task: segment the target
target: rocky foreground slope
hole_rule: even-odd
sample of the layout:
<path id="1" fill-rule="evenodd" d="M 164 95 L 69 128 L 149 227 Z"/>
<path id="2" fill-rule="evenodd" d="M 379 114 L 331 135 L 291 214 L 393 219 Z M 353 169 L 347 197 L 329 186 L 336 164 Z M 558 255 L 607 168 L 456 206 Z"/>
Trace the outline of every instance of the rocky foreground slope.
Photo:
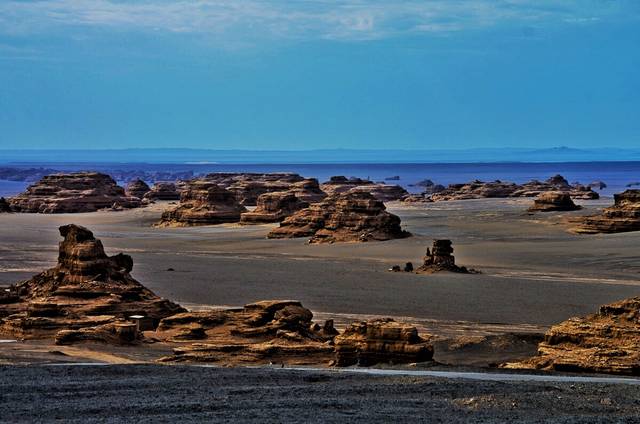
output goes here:
<path id="1" fill-rule="evenodd" d="M 590 216 L 582 218 L 574 229 L 575 232 L 582 233 L 613 233 L 635 231 L 640 231 L 640 190 L 636 189 L 631 189 L 614 195 L 614 205 L 604 209 L 600 215 Z"/>
<path id="2" fill-rule="evenodd" d="M 68 213 L 91 212 L 107 208 L 134 208 L 140 206 L 140 199 L 126 195 L 125 190 L 121 187 L 108 175 L 95 172 L 77 172 L 79 173 L 56 174 L 46 176 L 28 187 L 23 193 L 9 199 L 11 210 L 15 212 L 40 213 Z"/>
<path id="3" fill-rule="evenodd" d="M 307 237 L 311 243 L 353 242 L 380 241 L 406 237 L 411 234 L 401 229 L 401 222 L 399 217 L 386 211 L 384 203 L 378 200 L 368 193 L 348 191 L 344 193 L 331 195 L 319 203 L 313 204 L 287 218 L 275 229 L 268 234 L 268 238 L 290 238 Z"/>
<path id="4" fill-rule="evenodd" d="M 572 318 L 552 327 L 546 334 L 543 342 L 539 344 L 538 356 L 522 362 L 507 364 L 505 368 L 529 368 L 562 371 L 572 371 L 640 375 L 640 298 L 636 297 L 599 307 L 598 313 L 584 317 Z"/>

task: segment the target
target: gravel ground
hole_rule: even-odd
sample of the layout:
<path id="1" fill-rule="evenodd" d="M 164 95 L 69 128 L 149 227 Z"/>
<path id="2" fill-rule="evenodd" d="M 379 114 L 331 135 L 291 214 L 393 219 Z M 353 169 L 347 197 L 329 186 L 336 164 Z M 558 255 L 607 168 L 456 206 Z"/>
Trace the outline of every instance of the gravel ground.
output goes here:
<path id="1" fill-rule="evenodd" d="M 290 422 L 430 422 L 434 423 L 479 422 L 490 423 L 525 422 L 529 423 L 640 422 L 640 386 L 583 383 L 499 382 L 405 376 L 376 376 L 347 373 L 260 368 L 207 368 L 182 366 L 138 365 L 116 365 L 112 366 L 0 366 L 0 422 L 48 422 L 52 421 L 79 422 L 249 422 L 263 423 Z"/>

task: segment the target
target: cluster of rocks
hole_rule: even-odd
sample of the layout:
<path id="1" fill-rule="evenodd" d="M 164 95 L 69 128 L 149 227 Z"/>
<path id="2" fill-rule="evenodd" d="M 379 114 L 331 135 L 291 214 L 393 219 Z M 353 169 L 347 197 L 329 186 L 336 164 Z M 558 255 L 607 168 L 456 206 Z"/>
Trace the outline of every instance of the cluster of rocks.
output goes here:
<path id="1" fill-rule="evenodd" d="M 174 182 L 157 182 L 143 195 L 143 199 L 149 201 L 173 201 L 181 199 L 181 191 Z"/>
<path id="2" fill-rule="evenodd" d="M 210 173 L 201 179 L 215 183 L 233 193 L 237 201 L 244 206 L 255 206 L 260 195 L 267 193 L 288 191 L 294 183 L 299 183 L 305 181 L 305 178 L 295 173 Z M 313 183 L 307 180 L 308 185 Z"/>
<path id="3" fill-rule="evenodd" d="M 522 362 L 505 364 L 505 367 L 518 369 L 527 368 L 563 371 L 571 371 L 640 375 L 640 308 L 640 298 L 636 297 L 599 307 L 598 313 L 584 317 L 570 319 L 552 327 L 546 334 L 543 341 L 538 345 L 538 355 Z"/>
<path id="4" fill-rule="evenodd" d="M 331 195 L 323 200 L 295 213 L 282 221 L 279 227 L 273 230 L 268 234 L 267 238 L 291 238 L 304 237 L 309 238 L 309 243 L 322 243 L 385 240 L 408 237 L 409 233 L 402 230 L 399 217 L 386 211 L 385 204 L 368 193 L 347 191 L 343 193 Z"/>
<path id="5" fill-rule="evenodd" d="M 352 177 L 348 178 L 341 176 L 333 176 L 327 181 L 323 183 L 320 187 L 323 191 L 329 195 L 338 194 L 348 192 L 364 192 L 372 194 L 376 198 L 384 202 L 401 200 L 410 194 L 405 189 L 398 185 L 390 185 L 382 183 L 375 183 L 370 180 Z"/>
<path id="6" fill-rule="evenodd" d="M 535 180 L 523 184 L 519 184 L 497 180 L 492 182 L 485 182 L 477 180 L 463 184 L 451 184 L 445 189 L 429 195 L 428 199 L 432 201 L 440 201 L 461 200 L 485 198 L 530 197 L 534 197 L 546 192 L 562 192 L 566 193 L 573 199 L 598 199 L 600 195 L 589 187 L 578 184 L 570 185 L 566 179 L 560 175 L 556 175 L 543 182 Z"/>
<path id="7" fill-rule="evenodd" d="M 101 209 L 112 208 L 116 209 L 125 208 L 134 208 L 140 206 L 140 199 L 127 195 L 124 189 L 118 185 L 111 177 L 105 174 L 94 172 L 79 172 L 77 173 L 48 175 L 28 187 L 25 192 L 9 199 L 11 210 L 15 212 L 40 213 L 66 213 L 93 212 Z"/>
<path id="8" fill-rule="evenodd" d="M 614 205 L 604 209 L 600 215 L 590 216 L 581 218 L 578 224 L 573 230 L 579 233 L 613 233 L 635 231 L 640 230 L 640 190 L 636 189 L 631 189 L 614 195 Z"/>
<path id="9" fill-rule="evenodd" d="M 453 249 L 451 240 L 441 239 L 433 240 L 432 248 L 427 248 L 426 255 L 424 256 L 422 265 L 415 269 L 411 262 L 407 262 L 403 269 L 398 265 L 393 266 L 389 271 L 396 272 L 414 272 L 420 274 L 427 274 L 445 271 L 461 273 L 479 273 L 479 271 L 461 266 L 455 265 L 455 258 L 452 254 L 454 250 Z"/>
<path id="10" fill-rule="evenodd" d="M 371 365 L 381 362 L 403 363 L 432 360 L 433 349 L 429 339 L 420 338 L 415 327 L 388 319 L 355 322 L 340 335 L 330 319 L 322 325 L 313 322 L 313 313 L 297 301 L 261 301 L 239 308 L 190 312 L 170 301 L 160 298 L 130 276 L 134 261 L 130 256 L 122 254 L 107 257 L 101 242 L 86 228 L 74 225 L 60 226 L 60 234 L 65 238 L 59 245 L 58 265 L 27 280 L 0 290 L 0 336 L 29 339 L 52 339 L 60 345 L 94 342 L 113 344 L 134 344 L 163 343 L 173 348 L 173 353 L 160 359 L 167 362 L 208 362 L 229 365 L 279 363 L 298 364 Z"/>
<path id="11" fill-rule="evenodd" d="M 163 212 L 161 219 L 157 225 L 162 227 L 173 226 L 185 226 L 210 225 L 239 222 L 242 213 L 246 212 L 246 208 L 240 204 L 234 194 L 215 183 L 205 180 L 195 180 L 190 182 L 182 192 L 179 204 Z"/>
<path id="12" fill-rule="evenodd" d="M 6 288 L 0 294 L 0 333 L 11 337 L 30 338 L 54 337 L 59 345 L 81 340 L 117 342 L 133 342 L 138 338 L 133 324 L 129 317 L 136 316 L 149 320 L 151 327 L 158 324 L 162 318 L 184 311 L 180 306 L 159 297 L 131 277 L 133 262 L 131 256 L 120 254 L 109 257 L 105 253 L 101 242 L 86 228 L 74 225 L 65 225 L 59 229 L 64 240 L 60 243 L 58 261 L 56 266 L 29 279 Z"/>
<path id="13" fill-rule="evenodd" d="M 541 212 L 564 211 L 574 211 L 582 208 L 574 203 L 569 193 L 565 192 L 559 192 L 555 191 L 553 192 L 546 192 L 542 193 L 535 198 L 534 203 L 529 209 L 530 212 Z"/>
<path id="14" fill-rule="evenodd" d="M 257 202 L 257 206 L 253 211 L 241 213 L 240 222 L 243 224 L 254 224 L 279 222 L 296 212 L 309 206 L 309 204 L 297 197 L 294 193 L 288 192 L 274 192 L 272 193 L 266 193 L 259 196 Z"/>

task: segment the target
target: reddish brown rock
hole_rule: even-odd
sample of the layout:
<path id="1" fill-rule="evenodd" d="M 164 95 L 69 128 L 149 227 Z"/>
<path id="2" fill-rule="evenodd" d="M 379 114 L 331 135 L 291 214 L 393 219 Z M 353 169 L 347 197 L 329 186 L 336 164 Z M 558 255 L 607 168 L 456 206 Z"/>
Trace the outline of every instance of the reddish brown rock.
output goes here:
<path id="1" fill-rule="evenodd" d="M 327 194 L 321 190 L 317 179 L 313 178 L 309 178 L 302 181 L 293 183 L 287 191 L 293 194 L 302 201 L 310 204 L 319 202 L 326 198 Z"/>
<path id="2" fill-rule="evenodd" d="M 47 175 L 36 183 L 29 186 L 25 192 L 10 199 L 9 203 L 13 211 L 31 213 L 68 213 L 91 212 L 108 208 L 134 208 L 140 206 L 140 199 L 133 197 L 127 196 L 123 188 L 117 185 L 115 181 L 108 175 L 95 172 L 80 172 L 76 173 Z"/>
<path id="3" fill-rule="evenodd" d="M 371 181 L 354 177 L 348 178 L 344 176 L 332 176 L 329 180 L 323 183 L 320 187 L 323 191 L 329 195 L 344 193 L 356 187 L 363 186 L 371 185 L 375 184 Z"/>
<path id="4" fill-rule="evenodd" d="M 576 205 L 568 192 L 543 192 L 534 200 L 534 204 L 528 209 L 531 212 L 540 212 L 563 211 L 573 211 L 581 209 L 581 207 Z"/>
<path id="5" fill-rule="evenodd" d="M 273 192 L 281 192 L 290 190 L 294 184 L 299 183 L 305 180 L 302 176 L 294 173 L 211 173 L 201 179 L 215 183 L 233 193 L 239 203 L 245 206 L 256 206 L 258 197 L 262 194 Z"/>
<path id="6" fill-rule="evenodd" d="M 330 322 L 323 327 L 312 323 L 313 314 L 297 301 L 279 301 L 263 301 L 246 305 L 242 308 L 210 311 L 181 313 L 162 320 L 154 337 L 162 340 L 179 344 L 172 355 L 161 359 L 166 362 L 199 362 L 222 363 L 226 365 L 278 363 L 315 365 L 328 363 L 332 359 L 334 350 L 331 341 L 336 334 Z"/>
<path id="7" fill-rule="evenodd" d="M 453 251 L 452 242 L 449 240 L 434 240 L 432 246 L 431 251 L 428 247 L 426 254 L 423 259 L 423 265 L 417 268 L 415 272 L 418 273 L 431 273 L 445 271 L 463 273 L 478 272 L 474 270 L 470 270 L 465 267 L 460 267 L 455 264 L 455 257 L 452 255 Z"/>
<path id="8" fill-rule="evenodd" d="M 181 195 L 181 193 L 176 184 L 171 182 L 156 182 L 153 186 L 143 197 L 147 200 L 151 201 L 160 200 L 166 201 L 179 200 Z"/>
<path id="9" fill-rule="evenodd" d="M 275 229 L 268 234 L 268 238 L 283 238 L 310 237 L 309 243 L 338 242 L 361 242 L 377 240 L 385 240 L 408 237 L 410 234 L 402 230 L 400 224 L 400 218 L 387 212 L 383 202 L 376 199 L 369 193 L 354 192 L 349 192 L 330 196 L 319 203 L 313 204 L 287 218 Z"/>
<path id="10" fill-rule="evenodd" d="M 599 313 L 579 318 L 573 318 L 554 326 L 546 333 L 544 341 L 539 344 L 537 356 L 523 362 L 506 364 L 505 368 L 530 368 L 561 371 L 572 371 L 640 375 L 640 309 L 640 298 L 636 297 L 600 307 Z"/>
<path id="11" fill-rule="evenodd" d="M 239 222 L 241 214 L 247 210 L 238 203 L 234 194 L 212 182 L 203 180 L 194 180 L 189 183 L 183 191 L 178 205 L 164 212 L 158 226 L 192 226 Z"/>
<path id="12" fill-rule="evenodd" d="M 614 195 L 614 205 L 603 210 L 601 215 L 590 216 L 580 219 L 578 226 L 573 229 L 577 233 L 613 233 L 635 231 L 640 231 L 640 190 L 634 189 Z"/>
<path id="13" fill-rule="evenodd" d="M 240 222 L 244 224 L 253 224 L 279 222 L 296 212 L 309 206 L 307 202 L 302 201 L 293 194 L 289 192 L 274 192 L 262 194 L 258 197 L 257 206 L 254 211 L 242 213 Z"/>
<path id="14" fill-rule="evenodd" d="M 429 341 L 420 337 L 416 327 L 387 318 L 353 323 L 334 339 L 337 366 L 349 366 L 354 365 L 369 366 L 381 363 L 390 363 L 399 364 L 431 361 L 433 357 L 433 347 Z"/>
<path id="15" fill-rule="evenodd" d="M 133 266 L 131 256 L 120 254 L 109 257 L 105 253 L 101 242 L 86 228 L 74 225 L 60 226 L 60 233 L 65 239 L 60 243 L 58 262 L 56 266 L 37 275 L 30 279 L 11 286 L 0 295 L 0 334 L 13 337 L 34 338 L 56 337 L 63 329 L 68 331 L 59 335 L 63 342 L 86 339 L 98 340 L 100 334 L 124 335 L 116 324 L 124 324 L 131 315 L 141 315 L 157 323 L 163 318 L 185 310 L 180 306 L 159 297 L 131 277 L 130 272 Z M 123 337 L 122 342 L 132 341 Z"/>
<path id="16" fill-rule="evenodd" d="M 126 192 L 128 196 L 136 197 L 140 199 L 144 198 L 145 194 L 152 190 L 145 182 L 139 179 L 136 179 L 128 184 L 126 188 Z"/>

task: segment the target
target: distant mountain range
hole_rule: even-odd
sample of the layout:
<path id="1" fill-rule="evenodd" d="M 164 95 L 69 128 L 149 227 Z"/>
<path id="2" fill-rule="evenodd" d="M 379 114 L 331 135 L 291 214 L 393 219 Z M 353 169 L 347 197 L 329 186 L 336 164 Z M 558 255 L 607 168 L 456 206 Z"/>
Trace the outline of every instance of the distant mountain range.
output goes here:
<path id="1" fill-rule="evenodd" d="M 200 164 L 204 163 L 237 164 L 337 163 L 455 163 L 504 162 L 582 162 L 605 161 L 640 161 L 640 149 L 602 148 L 581 149 L 566 147 L 555 147 L 542 149 L 518 148 L 433 149 L 417 150 L 365 150 L 349 149 L 287 150 L 258 151 L 250 150 L 221 150 L 176 148 L 160 149 L 138 149 L 54 150 L 0 150 L 0 164 L 59 163 L 187 163 Z"/>

